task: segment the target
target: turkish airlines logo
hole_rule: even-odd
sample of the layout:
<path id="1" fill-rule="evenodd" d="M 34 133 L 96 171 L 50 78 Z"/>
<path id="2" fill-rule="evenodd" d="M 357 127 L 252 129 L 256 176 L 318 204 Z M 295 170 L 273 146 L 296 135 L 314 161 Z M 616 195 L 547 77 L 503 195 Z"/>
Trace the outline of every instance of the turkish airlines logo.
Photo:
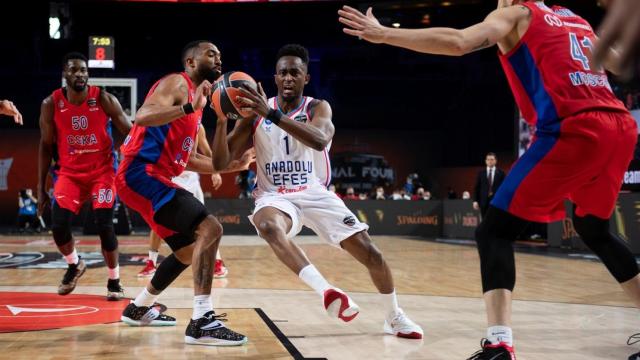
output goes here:
<path id="1" fill-rule="evenodd" d="M 98 308 L 89 306 L 81 305 L 46 304 L 14 304 L 10 305 L 4 305 L 0 306 L 0 317 L 39 317 L 66 316 L 83 315 L 97 312 Z"/>

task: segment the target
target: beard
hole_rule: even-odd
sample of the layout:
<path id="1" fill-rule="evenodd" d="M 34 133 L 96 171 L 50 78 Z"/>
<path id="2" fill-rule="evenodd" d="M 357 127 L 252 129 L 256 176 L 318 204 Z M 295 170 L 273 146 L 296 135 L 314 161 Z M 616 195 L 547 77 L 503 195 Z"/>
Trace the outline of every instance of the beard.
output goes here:
<path id="1" fill-rule="evenodd" d="M 87 86 L 87 82 L 85 82 L 81 85 L 74 82 L 72 85 L 73 90 L 77 92 L 81 92 L 85 90 Z"/>
<path id="2" fill-rule="evenodd" d="M 209 82 L 213 83 L 221 76 L 221 72 L 214 68 L 199 67 L 197 71 L 199 77 L 204 80 L 208 80 Z"/>

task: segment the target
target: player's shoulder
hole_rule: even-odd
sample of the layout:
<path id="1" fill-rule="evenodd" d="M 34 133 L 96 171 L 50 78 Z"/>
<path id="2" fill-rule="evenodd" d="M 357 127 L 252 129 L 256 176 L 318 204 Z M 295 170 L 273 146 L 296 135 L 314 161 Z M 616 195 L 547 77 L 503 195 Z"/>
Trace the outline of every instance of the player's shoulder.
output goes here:
<path id="1" fill-rule="evenodd" d="M 321 99 L 315 98 L 311 98 L 308 105 L 308 109 L 311 110 L 318 108 L 323 108 L 330 109 L 331 107 L 328 101 Z"/>
<path id="2" fill-rule="evenodd" d="M 41 107 L 44 108 L 48 108 L 51 107 L 52 109 L 55 101 L 53 92 L 52 94 L 51 94 L 43 99 L 41 103 Z"/>

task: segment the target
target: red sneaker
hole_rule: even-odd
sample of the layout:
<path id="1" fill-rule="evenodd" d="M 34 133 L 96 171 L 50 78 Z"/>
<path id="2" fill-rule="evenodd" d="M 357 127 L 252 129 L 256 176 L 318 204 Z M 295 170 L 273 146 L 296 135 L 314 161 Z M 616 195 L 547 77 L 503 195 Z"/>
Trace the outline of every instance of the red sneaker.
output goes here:
<path id="1" fill-rule="evenodd" d="M 324 306 L 328 314 L 332 317 L 336 317 L 345 322 L 348 322 L 354 319 L 359 313 L 359 306 L 352 300 L 341 290 L 337 288 L 332 288 L 325 291 L 323 300 Z"/>
<path id="2" fill-rule="evenodd" d="M 228 270 L 224 264 L 223 260 L 219 259 L 216 259 L 214 269 L 214 278 L 224 278 L 228 275 Z"/>
<path id="3" fill-rule="evenodd" d="M 139 272 L 137 276 L 140 277 L 150 277 L 154 275 L 156 271 L 156 267 L 152 260 L 147 260 L 145 267 Z"/>

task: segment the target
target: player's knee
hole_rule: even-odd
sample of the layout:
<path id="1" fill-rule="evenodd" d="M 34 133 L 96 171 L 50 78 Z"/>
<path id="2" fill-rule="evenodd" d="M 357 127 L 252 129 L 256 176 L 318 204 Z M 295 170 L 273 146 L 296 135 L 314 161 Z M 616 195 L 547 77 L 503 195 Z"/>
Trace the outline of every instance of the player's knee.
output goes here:
<path id="1" fill-rule="evenodd" d="M 189 245 L 181 248 L 180 249 L 175 251 L 174 255 L 180 263 L 182 263 L 186 265 L 190 265 L 192 262 L 193 255 L 195 244 L 194 245 L 193 243 Z"/>
<path id="2" fill-rule="evenodd" d="M 98 233 L 101 240 L 101 245 L 102 249 L 109 252 L 114 251 L 118 248 L 118 244 L 113 224 L 113 209 L 98 209 L 94 211 L 95 217 L 95 221 Z"/>
<path id="3" fill-rule="evenodd" d="M 256 224 L 260 236 L 269 242 L 274 242 L 278 241 L 279 237 L 278 235 L 282 235 L 283 232 L 278 222 L 272 219 L 263 219 Z"/>
<path id="4" fill-rule="evenodd" d="M 209 215 L 196 227 L 196 232 L 199 237 L 204 239 L 210 245 L 214 243 L 219 241 L 222 236 L 223 232 L 223 228 L 221 224 L 217 220 L 213 215 Z"/>

